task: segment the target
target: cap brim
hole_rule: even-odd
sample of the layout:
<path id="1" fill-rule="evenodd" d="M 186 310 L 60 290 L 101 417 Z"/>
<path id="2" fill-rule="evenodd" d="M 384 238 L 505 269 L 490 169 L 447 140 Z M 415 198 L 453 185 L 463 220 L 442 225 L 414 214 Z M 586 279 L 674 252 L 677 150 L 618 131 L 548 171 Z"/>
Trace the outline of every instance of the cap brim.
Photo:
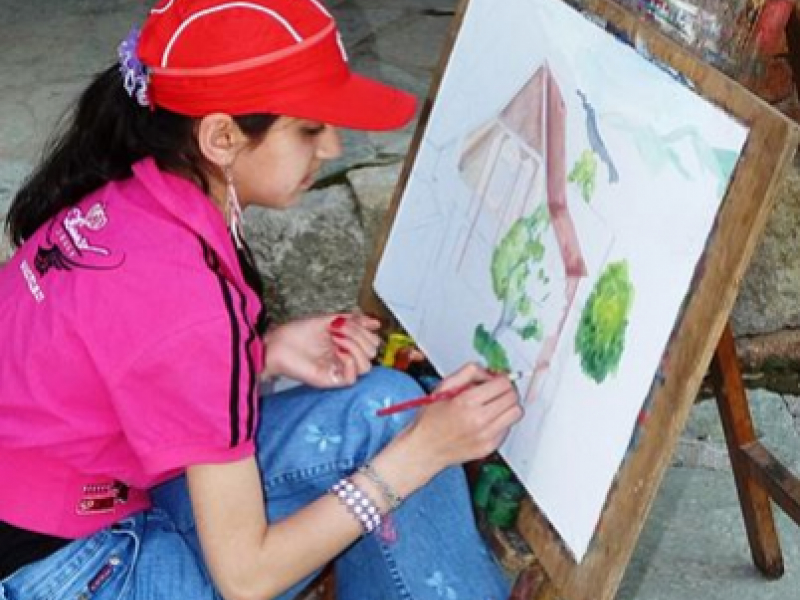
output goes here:
<path id="1" fill-rule="evenodd" d="M 357 74 L 352 73 L 343 84 L 317 94 L 310 100 L 292 102 L 291 109 L 285 112 L 291 116 L 318 120 L 336 126 L 352 129 L 372 131 L 387 131 L 402 128 L 412 120 L 416 113 L 417 99 L 412 94 Z"/>

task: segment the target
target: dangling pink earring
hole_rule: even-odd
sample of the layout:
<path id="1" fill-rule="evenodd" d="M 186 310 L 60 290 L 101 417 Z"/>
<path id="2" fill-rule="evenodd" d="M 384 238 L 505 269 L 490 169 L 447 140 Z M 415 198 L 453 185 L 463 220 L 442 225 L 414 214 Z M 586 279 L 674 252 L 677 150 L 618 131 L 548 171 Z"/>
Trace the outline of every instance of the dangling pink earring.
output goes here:
<path id="1" fill-rule="evenodd" d="M 232 170 L 229 165 L 223 168 L 226 181 L 226 214 L 228 222 L 228 226 L 233 238 L 236 247 L 240 249 L 243 247 L 243 221 L 244 223 L 243 213 L 238 198 L 233 180 Z"/>

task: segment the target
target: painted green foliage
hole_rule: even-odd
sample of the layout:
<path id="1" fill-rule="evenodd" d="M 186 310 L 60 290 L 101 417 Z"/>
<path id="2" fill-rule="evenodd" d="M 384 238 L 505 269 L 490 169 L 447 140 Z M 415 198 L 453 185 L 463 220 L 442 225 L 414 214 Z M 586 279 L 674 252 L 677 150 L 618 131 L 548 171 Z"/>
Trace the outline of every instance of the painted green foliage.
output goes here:
<path id="1" fill-rule="evenodd" d="M 597 158 L 595 154 L 592 150 L 588 149 L 583 151 L 580 157 L 573 167 L 568 177 L 568 181 L 579 186 L 583 198 L 586 203 L 590 202 L 593 196 L 596 187 L 597 165 Z"/>
<path id="2" fill-rule="evenodd" d="M 473 338 L 473 347 L 485 360 L 487 367 L 498 370 L 510 369 L 507 353 L 498 339 L 505 331 L 512 329 L 525 340 L 542 339 L 543 333 L 541 324 L 534 314 L 534 308 L 528 293 L 528 283 L 532 274 L 541 282 L 546 284 L 548 280 L 542 268 L 534 268 L 542 262 L 546 250 L 541 238 L 549 223 L 549 214 L 544 202 L 531 215 L 517 219 L 492 253 L 491 276 L 494 294 L 502 304 L 501 316 L 491 331 L 482 324 L 477 326 Z"/>
<path id="3" fill-rule="evenodd" d="M 624 350 L 626 329 L 630 312 L 634 297 L 634 289 L 629 277 L 628 266 L 625 260 L 609 264 L 596 283 L 587 301 L 582 313 L 575 340 L 575 350 L 580 358 L 582 370 L 598 384 L 603 382 L 609 374 L 616 373 Z"/>
<path id="4" fill-rule="evenodd" d="M 511 370 L 510 363 L 506 352 L 504 348 L 481 323 L 479 324 L 475 331 L 473 339 L 473 345 L 475 349 L 483 358 L 487 368 L 496 371 L 500 371 L 507 372 Z"/>

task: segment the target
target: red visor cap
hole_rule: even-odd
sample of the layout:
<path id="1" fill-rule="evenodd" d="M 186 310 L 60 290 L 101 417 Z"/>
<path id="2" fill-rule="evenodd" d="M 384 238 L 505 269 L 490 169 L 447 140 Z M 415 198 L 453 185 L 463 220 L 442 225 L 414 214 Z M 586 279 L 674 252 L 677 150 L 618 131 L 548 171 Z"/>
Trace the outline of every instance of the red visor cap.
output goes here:
<path id="1" fill-rule="evenodd" d="M 351 72 L 334 20 L 318 0 L 258 0 L 246 2 L 223 2 L 219 0 L 164 0 L 152 10 L 143 27 L 138 46 L 138 57 L 150 70 L 149 99 L 155 105 L 184 115 L 197 116 L 220 112 L 236 115 L 266 113 L 310 119 L 348 128 L 379 131 L 395 129 L 406 125 L 414 116 L 417 101 L 411 94 Z"/>

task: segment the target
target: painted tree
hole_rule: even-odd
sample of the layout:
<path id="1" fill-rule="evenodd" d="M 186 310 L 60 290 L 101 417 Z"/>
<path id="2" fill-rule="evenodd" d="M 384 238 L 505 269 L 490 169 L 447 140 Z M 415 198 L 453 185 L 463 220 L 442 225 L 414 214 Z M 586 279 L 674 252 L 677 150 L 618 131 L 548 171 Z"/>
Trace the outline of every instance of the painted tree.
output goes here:
<path id="1" fill-rule="evenodd" d="M 596 283 L 583 309 L 575 340 L 575 352 L 580 358 L 581 367 L 584 373 L 600 385 L 610 373 L 616 373 L 625 347 L 625 336 L 628 320 L 634 297 L 634 288 L 630 280 L 627 262 L 623 260 L 608 265 Z"/>
<path id="2" fill-rule="evenodd" d="M 473 339 L 473 347 L 484 359 L 490 369 L 510 371 L 510 365 L 506 351 L 498 338 L 511 329 L 524 340 L 536 339 L 541 341 L 543 334 L 542 325 L 536 315 L 529 288 L 530 278 L 534 277 L 541 283 L 545 285 L 550 281 L 541 265 L 546 251 L 541 238 L 550 223 L 547 207 L 543 202 L 531 215 L 517 219 L 495 249 L 492 256 L 491 273 L 493 292 L 501 304 L 501 313 L 496 323 L 490 330 L 480 323 L 476 328 Z"/>
<path id="3" fill-rule="evenodd" d="M 580 188 L 582 196 L 585 202 L 589 203 L 593 197 L 596 186 L 597 166 L 597 159 L 595 154 L 592 150 L 586 149 L 581 155 L 574 165 L 568 177 L 568 181 L 575 184 Z"/>

